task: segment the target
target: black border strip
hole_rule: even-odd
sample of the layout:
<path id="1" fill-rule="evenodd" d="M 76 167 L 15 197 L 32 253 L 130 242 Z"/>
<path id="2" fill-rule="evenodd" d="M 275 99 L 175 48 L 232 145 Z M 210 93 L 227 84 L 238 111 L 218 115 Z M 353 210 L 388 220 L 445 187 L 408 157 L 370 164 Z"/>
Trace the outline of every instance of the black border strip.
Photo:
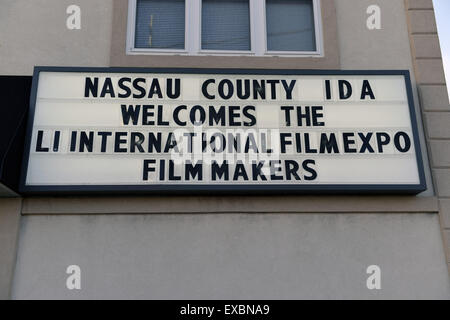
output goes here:
<path id="1" fill-rule="evenodd" d="M 222 194 L 318 194 L 416 194 L 427 190 L 421 149 L 419 139 L 410 75 L 409 70 L 302 70 L 258 69 L 218 69 L 184 68 L 124 68 L 60 67 L 36 66 L 34 70 L 27 130 L 20 185 L 20 193 L 31 195 L 48 194 L 160 194 L 214 194 L 218 192 Z M 193 184 L 155 185 L 58 185 L 27 186 L 25 182 L 28 167 L 38 85 L 38 81 L 40 72 L 76 72 L 99 73 L 161 73 L 209 74 L 276 75 L 399 75 L 404 77 L 406 87 L 415 149 L 420 181 L 420 184 L 363 184 L 293 185 L 283 184 L 261 185 L 257 184 L 247 185 L 197 185 Z"/>

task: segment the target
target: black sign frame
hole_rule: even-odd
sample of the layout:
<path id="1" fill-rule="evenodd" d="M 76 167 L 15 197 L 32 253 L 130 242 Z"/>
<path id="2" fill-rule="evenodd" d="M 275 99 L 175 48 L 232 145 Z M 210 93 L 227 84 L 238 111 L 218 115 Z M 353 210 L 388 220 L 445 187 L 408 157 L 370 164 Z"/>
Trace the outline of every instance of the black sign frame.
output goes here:
<path id="1" fill-rule="evenodd" d="M 258 195 L 293 194 L 417 194 L 427 189 L 416 115 L 410 75 L 409 70 L 297 70 L 275 69 L 213 69 L 191 68 L 126 68 L 112 67 L 108 68 L 84 67 L 60 67 L 36 66 L 34 70 L 24 153 L 22 164 L 21 177 L 19 189 L 20 193 L 27 195 L 64 194 L 76 195 L 83 194 L 151 194 L 155 195 L 188 194 L 206 194 L 210 195 L 225 194 L 254 194 Z M 307 75 L 351 76 L 356 75 L 398 75 L 404 77 L 406 88 L 417 164 L 420 184 L 281 184 L 247 184 L 243 185 L 197 184 L 183 184 L 161 185 L 154 184 L 142 185 L 26 185 L 26 178 L 28 167 L 39 77 L 40 72 L 74 72 L 97 73 L 153 73 L 166 74 L 170 73 L 191 74 L 248 75 L 276 75 L 280 76 Z"/>

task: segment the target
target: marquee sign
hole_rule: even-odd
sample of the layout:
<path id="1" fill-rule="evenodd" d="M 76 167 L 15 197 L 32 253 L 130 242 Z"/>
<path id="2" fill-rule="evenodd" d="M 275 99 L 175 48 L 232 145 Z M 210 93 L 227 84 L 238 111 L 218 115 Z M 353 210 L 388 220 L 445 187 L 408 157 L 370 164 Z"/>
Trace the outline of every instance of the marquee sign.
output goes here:
<path id="1" fill-rule="evenodd" d="M 154 192 L 263 192 L 267 194 L 288 192 L 417 193 L 426 189 L 408 71 L 343 71 L 164 69 L 78 68 L 36 67 L 34 76 L 30 115 L 21 187 L 23 193 Z"/>

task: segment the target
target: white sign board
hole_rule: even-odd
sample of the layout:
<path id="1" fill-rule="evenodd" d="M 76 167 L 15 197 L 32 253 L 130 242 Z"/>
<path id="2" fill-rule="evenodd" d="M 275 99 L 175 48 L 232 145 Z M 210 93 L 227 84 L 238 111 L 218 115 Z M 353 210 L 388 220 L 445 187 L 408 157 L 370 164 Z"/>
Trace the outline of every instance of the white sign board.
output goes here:
<path id="1" fill-rule="evenodd" d="M 169 191 L 292 192 L 394 192 L 417 193 L 425 189 L 425 185 L 408 71 L 353 71 L 219 70 L 170 70 L 63 68 L 36 68 L 32 96 L 28 138 L 25 153 L 22 187 L 23 192 L 134 192 Z"/>

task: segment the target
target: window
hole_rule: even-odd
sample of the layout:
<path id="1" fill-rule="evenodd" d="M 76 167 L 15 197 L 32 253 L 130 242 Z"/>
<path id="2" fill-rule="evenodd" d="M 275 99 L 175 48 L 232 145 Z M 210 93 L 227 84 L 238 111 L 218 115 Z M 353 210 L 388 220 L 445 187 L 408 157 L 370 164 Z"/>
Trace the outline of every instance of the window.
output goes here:
<path id="1" fill-rule="evenodd" d="M 127 43 L 127 54 L 143 54 L 166 53 L 194 55 L 210 54 L 227 55 L 251 55 L 258 56 L 289 55 L 320 56 L 322 52 L 322 46 L 320 12 L 320 0 L 129 0 L 129 11 Z"/>
<path id="2" fill-rule="evenodd" d="M 135 48 L 168 49 L 184 49 L 185 45 L 185 0 L 138 0 L 136 10 Z"/>
<path id="3" fill-rule="evenodd" d="M 201 33 L 201 49 L 224 50 L 243 50 L 250 51 L 250 17 L 249 0 L 202 0 Z"/>
<path id="4" fill-rule="evenodd" d="M 309 0 L 266 0 L 267 48 L 270 51 L 315 51 L 316 49 L 313 2 Z"/>

